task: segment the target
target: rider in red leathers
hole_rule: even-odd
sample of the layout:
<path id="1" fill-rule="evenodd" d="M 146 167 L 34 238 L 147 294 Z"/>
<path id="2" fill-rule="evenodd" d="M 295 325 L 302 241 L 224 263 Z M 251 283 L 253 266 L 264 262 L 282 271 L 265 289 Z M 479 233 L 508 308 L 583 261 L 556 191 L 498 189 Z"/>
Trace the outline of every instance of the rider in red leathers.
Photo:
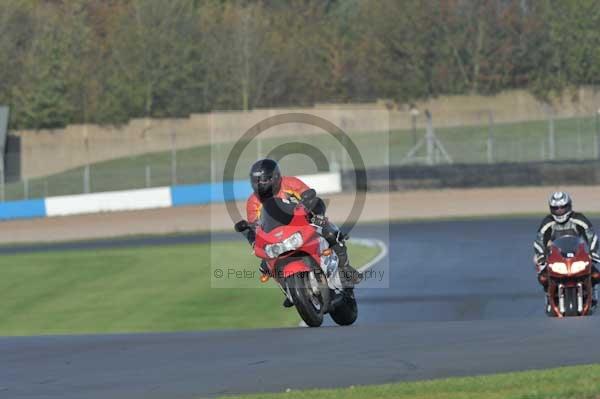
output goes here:
<path id="1" fill-rule="evenodd" d="M 251 227 L 244 230 L 238 228 L 239 222 L 236 226 L 236 230 L 241 230 L 252 246 L 254 244 L 255 236 L 254 227 L 259 220 L 263 201 L 269 198 L 274 197 L 296 203 L 302 203 L 309 208 L 313 216 L 311 222 L 322 228 L 322 234 L 339 258 L 339 267 L 341 280 L 346 288 L 353 288 L 353 285 L 359 283 L 363 275 L 350 266 L 345 243 L 346 236 L 332 223 L 325 216 L 325 205 L 321 198 L 315 197 L 307 204 L 303 199 L 303 195 L 312 190 L 298 178 L 290 176 L 282 176 L 276 161 L 269 159 L 263 159 L 254 163 L 251 168 L 250 177 L 253 193 L 248 199 L 246 204 L 247 222 Z M 264 274 L 270 274 L 264 261 L 259 270 Z M 284 306 L 292 306 L 292 303 L 284 303 Z"/>

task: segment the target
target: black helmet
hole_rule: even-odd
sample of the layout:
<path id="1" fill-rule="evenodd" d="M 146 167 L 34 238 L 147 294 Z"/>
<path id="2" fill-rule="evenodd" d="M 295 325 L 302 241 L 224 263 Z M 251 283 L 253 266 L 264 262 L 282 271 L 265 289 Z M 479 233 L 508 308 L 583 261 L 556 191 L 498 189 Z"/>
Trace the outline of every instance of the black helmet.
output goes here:
<path id="1" fill-rule="evenodd" d="M 570 217 L 572 213 L 572 200 L 568 193 L 564 192 L 554 192 L 549 199 L 549 206 L 551 214 L 555 221 L 562 224 L 566 222 Z"/>
<path id="2" fill-rule="evenodd" d="M 281 174 L 277 162 L 271 159 L 262 159 L 253 164 L 250 171 L 250 178 L 252 187 L 255 194 L 262 200 L 274 196 L 279 192 L 281 185 Z"/>

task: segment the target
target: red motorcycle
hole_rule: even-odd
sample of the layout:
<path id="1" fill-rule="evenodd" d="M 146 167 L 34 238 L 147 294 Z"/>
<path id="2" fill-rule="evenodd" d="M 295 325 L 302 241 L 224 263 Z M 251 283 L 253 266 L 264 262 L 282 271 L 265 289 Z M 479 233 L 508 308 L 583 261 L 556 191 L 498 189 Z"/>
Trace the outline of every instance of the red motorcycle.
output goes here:
<path id="1" fill-rule="evenodd" d="M 591 314 L 593 294 L 592 281 L 592 261 L 587 243 L 579 237 L 569 235 L 565 235 L 549 243 L 547 251 L 548 266 L 545 271 L 548 282 L 548 303 L 546 311 L 549 316 L 561 317 L 570 316 L 583 316 Z"/>
<path id="2" fill-rule="evenodd" d="M 317 327 L 322 324 L 324 316 L 327 312 L 338 325 L 351 325 L 357 318 L 357 304 L 352 290 L 344 290 L 338 272 L 338 257 L 329 247 L 326 240 L 321 237 L 319 226 L 310 223 L 311 213 L 301 204 L 296 204 L 277 198 L 271 198 L 263 203 L 260 220 L 255 229 L 256 237 L 254 248 L 255 255 L 265 261 L 269 270 L 269 276 L 262 276 L 261 281 L 265 282 L 271 277 L 277 282 L 286 296 L 294 305 L 300 316 L 309 327 Z"/>

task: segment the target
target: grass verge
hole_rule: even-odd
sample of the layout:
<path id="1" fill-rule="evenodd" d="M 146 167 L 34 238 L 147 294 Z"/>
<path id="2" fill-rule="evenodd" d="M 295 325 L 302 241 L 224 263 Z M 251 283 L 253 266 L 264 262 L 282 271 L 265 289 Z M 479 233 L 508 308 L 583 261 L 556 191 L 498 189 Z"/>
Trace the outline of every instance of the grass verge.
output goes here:
<path id="1" fill-rule="evenodd" d="M 270 399 L 310 399 L 314 398 L 327 399 L 341 398 L 346 399 L 364 399 L 368 398 L 389 399 L 489 399 L 545 399 L 549 398 L 572 399 L 600 399 L 600 365 L 587 365 L 552 369 L 471 377 L 412 382 L 325 390 L 294 391 L 283 393 L 234 396 L 228 396 L 227 399 L 255 399 L 259 398 Z"/>
<path id="2" fill-rule="evenodd" d="M 0 256 L 0 291 L 3 295 L 0 304 L 0 335 L 76 334 L 89 333 L 143 332 L 280 327 L 297 325 L 300 319 L 294 309 L 281 308 L 282 294 L 273 281 L 258 289 L 229 288 L 225 289 L 211 288 L 211 256 L 231 265 L 245 265 L 255 271 L 259 262 L 250 252 L 245 241 L 210 246 L 206 244 L 192 245 L 180 245 L 80 251 L 76 250 Z M 350 254 L 356 265 L 364 264 L 376 255 L 378 249 L 354 244 L 350 249 Z"/>

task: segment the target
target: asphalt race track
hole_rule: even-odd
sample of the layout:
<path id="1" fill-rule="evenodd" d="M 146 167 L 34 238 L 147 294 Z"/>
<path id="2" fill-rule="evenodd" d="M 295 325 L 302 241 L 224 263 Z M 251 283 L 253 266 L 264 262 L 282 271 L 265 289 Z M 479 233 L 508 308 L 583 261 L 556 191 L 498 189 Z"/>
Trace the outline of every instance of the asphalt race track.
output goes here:
<path id="1" fill-rule="evenodd" d="M 298 328 L 236 331 L 215 331 L 194 333 L 0 338 L 0 398 L 197 398 L 247 392 L 283 391 L 288 388 L 332 387 L 555 367 L 599 362 L 600 348 L 597 344 L 600 318 L 549 319 L 543 313 L 543 299 L 534 277 L 531 243 L 539 220 L 517 219 L 418 223 L 360 226 L 351 235 L 385 240 L 389 245 L 389 256 L 372 270 L 386 276 L 383 289 L 378 282 L 368 282 L 369 288 L 357 289 L 360 318 L 353 327 Z M 207 242 L 207 236 L 182 236 L 165 239 L 171 242 Z M 15 248 L 1 248 L 0 252 L 53 250 L 48 245 Z M 109 240 L 96 243 L 63 244 L 62 249 L 108 246 Z M 165 242 L 155 238 L 128 242 L 137 245 L 154 245 Z M 217 237 L 226 239 L 232 236 L 224 234 Z"/>

